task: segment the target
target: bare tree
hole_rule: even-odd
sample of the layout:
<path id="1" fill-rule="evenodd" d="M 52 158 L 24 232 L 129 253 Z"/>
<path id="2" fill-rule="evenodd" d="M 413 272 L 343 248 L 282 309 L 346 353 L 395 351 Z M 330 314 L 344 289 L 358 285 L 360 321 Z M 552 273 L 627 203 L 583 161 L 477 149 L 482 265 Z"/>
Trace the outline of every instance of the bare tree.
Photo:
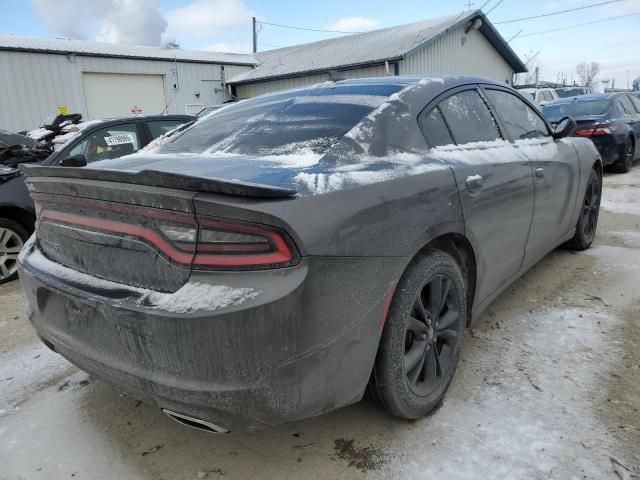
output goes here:
<path id="1" fill-rule="evenodd" d="M 583 62 L 576 66 L 576 72 L 580 80 L 582 85 L 586 87 L 592 88 L 594 87 L 595 79 L 600 71 L 600 63 L 593 61 L 590 63 Z"/>

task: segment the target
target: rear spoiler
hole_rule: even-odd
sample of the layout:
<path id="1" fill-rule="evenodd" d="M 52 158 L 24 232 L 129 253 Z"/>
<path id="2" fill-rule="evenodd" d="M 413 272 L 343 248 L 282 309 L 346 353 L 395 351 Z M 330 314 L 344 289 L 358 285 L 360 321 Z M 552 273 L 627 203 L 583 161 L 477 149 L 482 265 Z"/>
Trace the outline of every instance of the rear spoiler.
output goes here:
<path id="1" fill-rule="evenodd" d="M 262 198 L 284 198 L 296 195 L 296 190 L 235 180 L 197 177 L 154 170 L 144 170 L 137 172 L 94 169 L 83 167 L 70 167 L 48 166 L 22 164 L 18 167 L 28 177 L 50 177 L 95 180 L 169 188 L 198 192 L 216 193 L 236 196 Z"/>

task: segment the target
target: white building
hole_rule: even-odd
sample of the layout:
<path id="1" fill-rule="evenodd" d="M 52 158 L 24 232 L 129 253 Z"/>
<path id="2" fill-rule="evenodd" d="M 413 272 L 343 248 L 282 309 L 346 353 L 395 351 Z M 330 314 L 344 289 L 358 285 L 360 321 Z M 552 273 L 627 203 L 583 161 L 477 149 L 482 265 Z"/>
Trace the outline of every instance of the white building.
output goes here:
<path id="1" fill-rule="evenodd" d="M 357 34 L 253 54 L 259 65 L 254 69 L 228 78 L 238 98 L 246 98 L 273 91 L 297 87 L 328 80 L 330 71 L 338 71 L 347 78 L 357 78 L 390 75 L 427 75 L 450 74 L 480 76 L 511 84 L 514 73 L 526 72 L 526 67 L 481 11 L 468 11 L 459 14 Z"/>
<path id="2" fill-rule="evenodd" d="M 511 84 L 514 73 L 526 72 L 526 67 L 493 26 L 480 11 L 469 11 L 455 15 L 248 55 L 120 45 L 95 42 L 0 35 L 0 128 L 15 131 L 39 127 L 46 118 L 55 114 L 59 105 L 66 105 L 72 113 L 81 113 L 85 119 L 132 115 L 132 109 L 146 114 L 175 113 L 195 113 L 205 106 L 218 105 L 231 98 L 247 98 L 269 92 L 325 81 L 332 70 L 347 78 L 357 78 L 390 75 L 424 75 L 453 74 L 481 76 Z"/>
<path id="3" fill-rule="evenodd" d="M 81 113 L 85 119 L 131 115 L 134 109 L 146 114 L 160 114 L 164 112 L 172 114 L 197 113 L 202 107 L 220 104 L 230 97 L 224 80 L 253 68 L 255 60 L 249 55 L 123 45 L 62 39 L 51 39 L 6 35 L 0 35 L 0 128 L 16 131 L 38 127 L 49 117 L 56 114 L 58 105 L 66 105 L 71 113 Z"/>

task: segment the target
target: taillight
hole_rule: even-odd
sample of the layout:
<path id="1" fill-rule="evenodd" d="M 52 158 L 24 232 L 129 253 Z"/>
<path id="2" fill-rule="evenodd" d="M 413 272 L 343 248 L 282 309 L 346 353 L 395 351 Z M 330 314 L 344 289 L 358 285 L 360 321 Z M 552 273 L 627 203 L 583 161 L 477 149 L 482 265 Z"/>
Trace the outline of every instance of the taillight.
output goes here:
<path id="1" fill-rule="evenodd" d="M 283 267 L 295 264 L 297 260 L 295 248 L 284 232 L 266 226 L 202 217 L 197 217 L 198 229 L 187 227 L 180 227 L 173 225 L 164 225 L 160 227 L 161 231 L 179 250 L 195 253 L 192 264 L 193 268 L 200 269 L 242 269 Z"/>
<path id="2" fill-rule="evenodd" d="M 585 136 L 599 136 L 608 135 L 612 133 L 617 129 L 617 125 L 597 126 L 589 129 L 584 129 L 576 130 L 575 133 L 576 135 Z"/>
<path id="3" fill-rule="evenodd" d="M 58 207 L 48 203 L 50 196 L 35 194 L 36 208 L 39 212 L 38 223 L 49 222 L 81 227 L 86 230 L 104 232 L 143 241 L 166 259 L 180 266 L 214 270 L 239 270 L 276 268 L 294 265 L 299 261 L 299 255 L 293 242 L 285 232 L 270 226 L 216 218 L 199 216 L 191 214 L 138 206 L 118 204 L 88 199 L 55 199 Z M 47 201 L 47 206 L 41 206 L 41 201 Z"/>

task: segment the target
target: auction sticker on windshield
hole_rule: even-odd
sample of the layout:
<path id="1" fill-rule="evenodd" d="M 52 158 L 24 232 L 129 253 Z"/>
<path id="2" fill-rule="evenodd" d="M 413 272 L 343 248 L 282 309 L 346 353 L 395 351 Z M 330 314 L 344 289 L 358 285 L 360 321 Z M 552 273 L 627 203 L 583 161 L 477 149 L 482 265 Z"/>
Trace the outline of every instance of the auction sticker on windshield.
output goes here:
<path id="1" fill-rule="evenodd" d="M 112 146 L 125 144 L 134 143 L 134 139 L 132 134 L 122 134 L 105 137 L 103 138 L 108 146 Z"/>

